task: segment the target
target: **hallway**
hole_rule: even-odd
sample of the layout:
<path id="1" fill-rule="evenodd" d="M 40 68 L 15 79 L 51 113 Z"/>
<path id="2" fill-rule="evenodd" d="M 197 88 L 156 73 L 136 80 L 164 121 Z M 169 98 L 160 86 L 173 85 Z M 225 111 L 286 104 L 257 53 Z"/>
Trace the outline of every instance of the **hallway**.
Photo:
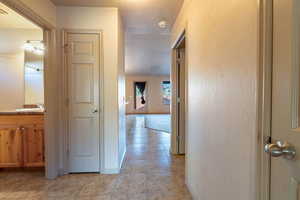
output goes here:
<path id="1" fill-rule="evenodd" d="M 20 171 L 16 173 L 15 171 L 0 171 L 0 200 L 40 200 L 44 199 L 51 200 L 130 200 L 190 200 L 191 198 L 184 183 L 184 157 L 180 156 L 172 156 L 169 154 L 170 134 L 166 133 L 149 130 L 144 127 L 144 116 L 128 116 L 127 125 L 127 156 L 120 175 L 77 174 L 67 175 L 53 180 L 45 180 L 41 171 Z"/>

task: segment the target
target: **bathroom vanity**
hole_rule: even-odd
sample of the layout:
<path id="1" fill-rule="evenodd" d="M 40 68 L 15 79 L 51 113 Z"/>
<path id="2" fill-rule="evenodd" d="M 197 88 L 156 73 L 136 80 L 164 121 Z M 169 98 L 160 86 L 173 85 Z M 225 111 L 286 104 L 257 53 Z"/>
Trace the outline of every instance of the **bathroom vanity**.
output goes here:
<path id="1" fill-rule="evenodd" d="M 41 111 L 30 111 L 30 109 L 27 111 L 10 111 L 0 112 L 0 168 L 23 167 L 43 167 L 45 162 L 44 132 L 44 113 Z"/>

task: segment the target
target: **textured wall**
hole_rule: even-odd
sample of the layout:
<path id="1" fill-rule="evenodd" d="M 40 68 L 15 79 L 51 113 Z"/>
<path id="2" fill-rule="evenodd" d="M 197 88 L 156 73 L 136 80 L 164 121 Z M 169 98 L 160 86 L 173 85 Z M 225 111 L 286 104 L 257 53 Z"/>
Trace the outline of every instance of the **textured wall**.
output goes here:
<path id="1" fill-rule="evenodd" d="M 254 200 L 256 153 L 256 111 L 258 60 L 258 1 L 238 0 L 229 1 L 217 0 L 186 0 L 182 10 L 173 29 L 172 44 L 178 37 L 180 32 L 186 28 L 187 42 L 188 82 L 188 119 L 187 124 L 188 128 L 187 137 L 187 182 L 195 200 L 214 200 L 218 199 L 227 200 Z"/>

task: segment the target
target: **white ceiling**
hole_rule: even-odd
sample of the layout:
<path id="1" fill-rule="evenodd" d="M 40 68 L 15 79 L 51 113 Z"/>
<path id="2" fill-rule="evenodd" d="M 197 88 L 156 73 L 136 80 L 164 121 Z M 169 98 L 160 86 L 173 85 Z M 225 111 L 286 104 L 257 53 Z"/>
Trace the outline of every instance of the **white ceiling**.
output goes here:
<path id="1" fill-rule="evenodd" d="M 0 9 L 8 13 L 4 15 L 0 14 L 0 54 L 11 54 L 18 53 L 24 51 L 23 46 L 27 40 L 43 40 L 43 33 L 42 29 L 31 22 L 11 9 L 4 5 L 5 4 L 0 3 Z"/>
<path id="2" fill-rule="evenodd" d="M 119 7 L 121 11 L 124 22 L 126 33 L 126 47 L 125 58 L 126 62 L 125 69 L 127 74 L 156 75 L 166 75 L 170 73 L 171 57 L 169 40 L 170 42 L 170 31 L 184 0 L 52 0 L 56 5 L 73 6 L 102 6 Z M 165 19 L 169 24 L 168 28 L 163 30 L 158 27 L 158 22 Z"/>
<path id="3" fill-rule="evenodd" d="M 11 29 L 9 28 L 16 29 L 14 28 L 23 29 L 40 29 L 40 28 L 28 20 L 11 9 L 4 5 L 5 4 L 0 3 L 0 10 L 2 10 L 6 12 L 8 14 L 0 14 L 0 28 Z"/>

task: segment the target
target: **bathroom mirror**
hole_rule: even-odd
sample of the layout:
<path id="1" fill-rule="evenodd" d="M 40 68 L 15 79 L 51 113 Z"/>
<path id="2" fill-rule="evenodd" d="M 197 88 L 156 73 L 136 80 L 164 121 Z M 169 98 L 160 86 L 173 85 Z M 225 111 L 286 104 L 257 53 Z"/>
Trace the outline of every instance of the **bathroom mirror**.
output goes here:
<path id="1" fill-rule="evenodd" d="M 25 47 L 24 60 L 24 66 L 25 94 L 25 105 L 29 105 L 44 104 L 44 59 L 43 52 L 36 51 L 33 49 L 38 49 L 32 47 L 33 50 L 27 49 Z"/>

